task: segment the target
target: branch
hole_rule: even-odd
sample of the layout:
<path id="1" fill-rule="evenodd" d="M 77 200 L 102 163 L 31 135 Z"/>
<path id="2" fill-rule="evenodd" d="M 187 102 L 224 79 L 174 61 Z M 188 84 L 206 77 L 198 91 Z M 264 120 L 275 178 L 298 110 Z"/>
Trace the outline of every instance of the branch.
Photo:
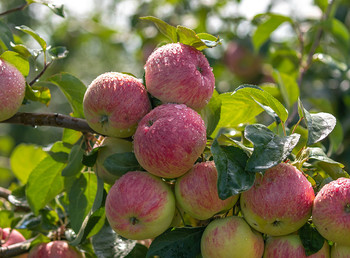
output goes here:
<path id="1" fill-rule="evenodd" d="M 42 71 L 28 84 L 31 86 L 44 74 L 47 69 L 47 68 L 53 63 L 49 62 L 45 64 Z"/>
<path id="2" fill-rule="evenodd" d="M 0 247 L 0 257 L 11 257 L 16 256 L 22 254 L 26 252 L 30 249 L 31 243 L 35 238 L 35 237 L 19 243 L 13 244 L 9 246 L 4 247 Z"/>
<path id="3" fill-rule="evenodd" d="M 66 115 L 55 113 L 54 114 L 48 113 L 26 113 L 18 112 L 12 117 L 6 120 L 0 122 L 1 123 L 17 124 L 33 126 L 33 127 L 38 126 L 48 126 L 64 128 L 72 129 L 78 131 L 85 133 L 96 133 L 88 124 L 85 119 L 71 117 Z"/>
<path id="4" fill-rule="evenodd" d="M 11 193 L 11 191 L 5 188 L 1 187 L 0 188 L 0 198 L 8 199 L 8 198 Z"/>
<path id="5" fill-rule="evenodd" d="M 0 12 L 0 16 L 6 15 L 13 12 L 20 11 L 26 8 L 29 4 L 26 3 L 26 4 L 21 5 L 12 9 L 10 9 L 1 13 Z"/>

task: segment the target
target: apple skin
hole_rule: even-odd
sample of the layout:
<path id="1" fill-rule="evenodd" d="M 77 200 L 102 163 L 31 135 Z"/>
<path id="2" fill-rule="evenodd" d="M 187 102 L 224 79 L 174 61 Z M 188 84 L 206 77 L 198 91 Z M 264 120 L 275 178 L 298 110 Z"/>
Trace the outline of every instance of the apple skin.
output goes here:
<path id="1" fill-rule="evenodd" d="M 29 253 L 28 258 L 53 258 L 51 257 L 60 258 L 80 258 L 84 257 L 83 254 L 78 251 L 77 251 L 75 247 L 69 245 L 66 241 L 65 241 L 58 240 L 47 243 L 41 243 L 36 245 L 32 248 L 31 248 Z"/>
<path id="2" fill-rule="evenodd" d="M 116 153 L 119 153 L 132 152 L 133 150 L 132 142 L 123 139 L 111 137 L 105 137 L 100 146 L 102 147 L 98 150 L 98 154 L 95 165 L 95 171 L 98 177 L 102 178 L 104 182 L 108 184 L 113 185 L 115 181 L 120 177 L 118 176 L 113 174 L 106 169 L 103 164 L 107 157 Z"/>
<path id="3" fill-rule="evenodd" d="M 316 228 L 323 237 L 340 245 L 350 246 L 350 178 L 339 178 L 331 182 L 322 187 L 320 191 L 317 194 L 314 201 L 312 215 L 313 222 Z"/>
<path id="4" fill-rule="evenodd" d="M 155 50 L 148 58 L 144 67 L 145 71 L 145 78 L 147 91 L 164 103 L 177 103 L 184 104 L 196 110 L 202 109 L 209 101 L 213 93 L 215 85 L 215 78 L 211 68 L 207 59 L 202 52 L 190 46 L 179 43 L 167 44 Z"/>
<path id="5" fill-rule="evenodd" d="M 25 95 L 26 82 L 24 77 L 16 67 L 4 60 L 0 58 L 0 121 L 3 121 L 13 116 L 18 110 L 21 106 Z"/>
<path id="6" fill-rule="evenodd" d="M 211 218 L 215 214 L 231 209 L 238 200 L 239 195 L 232 196 L 224 200 L 221 200 L 218 195 L 217 181 L 218 177 L 218 173 L 214 161 L 208 161 L 206 162 L 196 163 L 191 170 L 176 180 L 175 187 L 175 197 L 181 208 L 188 214 L 195 219 L 204 220 Z"/>
<path id="7" fill-rule="evenodd" d="M 310 216 L 313 202 L 315 195 L 311 184 L 300 171 L 290 164 L 281 163 L 265 171 L 264 175 L 257 174 L 254 184 L 251 189 L 242 193 L 240 200 L 240 205 L 243 215 L 250 226 L 263 233 L 274 236 L 286 235 L 296 231 L 305 224 Z"/>
<path id="8" fill-rule="evenodd" d="M 119 179 L 115 183 L 110 190 L 107 195 L 105 207 L 106 211 L 106 216 L 112 229 L 120 235 L 126 238 L 136 240 L 142 240 L 156 237 L 170 227 L 175 213 L 175 197 L 170 187 L 163 181 L 159 178 L 154 176 L 147 172 L 137 171 L 133 171 L 125 174 Z"/>
<path id="9" fill-rule="evenodd" d="M 261 258 L 264 251 L 264 242 L 261 234 L 253 230 L 242 217 L 231 216 L 224 218 L 216 219 L 208 224 L 208 225 L 204 231 L 201 240 L 201 252 L 203 258 L 240 258 L 244 257 L 255 258 Z"/>
<path id="10" fill-rule="evenodd" d="M 334 258 L 350 258 L 350 246 L 340 245 L 337 243 L 335 243 L 331 248 L 331 257 Z"/>
<path id="11" fill-rule="evenodd" d="M 83 104 L 84 114 L 90 127 L 98 133 L 103 135 L 124 138 L 132 136 L 136 130 L 137 124 L 141 118 L 149 112 L 151 108 L 151 104 L 146 90 L 143 84 L 137 79 L 132 76 L 115 72 L 109 72 L 101 75 L 92 81 L 84 95 Z"/>
<path id="12" fill-rule="evenodd" d="M 20 242 L 26 241 L 25 237 L 18 231 L 14 229 L 13 228 L 11 232 L 11 228 L 0 228 L 0 240 L 5 241 L 5 242 L 1 244 L 1 247 L 7 247 Z M 29 256 L 27 255 L 29 254 L 25 253 L 14 257 L 21 258 L 25 258 Z"/>
<path id="13" fill-rule="evenodd" d="M 150 173 L 157 176 L 167 178 L 175 178 L 182 175 L 192 168 L 193 164 L 204 150 L 206 145 L 206 129 L 203 120 L 197 112 L 183 104 L 163 104 L 155 108 L 140 121 L 134 137 L 134 151 L 136 158 L 141 166 Z"/>
<path id="14" fill-rule="evenodd" d="M 266 241 L 265 246 L 264 254 L 263 258 L 307 258 L 305 257 L 312 258 L 330 258 L 330 249 L 327 241 L 324 241 L 323 247 L 317 252 L 309 256 L 306 256 L 304 247 L 300 239 L 299 235 L 295 234 L 288 234 L 290 235 L 279 236 L 273 237 L 269 236 Z"/>

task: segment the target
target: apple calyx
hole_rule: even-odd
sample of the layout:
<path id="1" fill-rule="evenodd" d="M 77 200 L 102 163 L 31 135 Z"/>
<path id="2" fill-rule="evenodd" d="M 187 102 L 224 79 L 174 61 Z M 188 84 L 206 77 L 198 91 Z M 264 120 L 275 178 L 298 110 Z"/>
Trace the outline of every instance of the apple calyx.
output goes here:
<path id="1" fill-rule="evenodd" d="M 130 220 L 130 222 L 133 224 L 131 225 L 135 225 L 138 224 L 139 220 L 135 217 L 131 217 Z"/>
<path id="2" fill-rule="evenodd" d="M 345 209 L 344 209 L 346 213 L 349 213 L 350 215 L 350 203 L 349 203 L 345 205 Z"/>
<path id="3" fill-rule="evenodd" d="M 282 222 L 283 221 L 275 220 L 273 223 L 272 221 L 272 225 L 276 227 L 280 225 Z"/>
<path id="4" fill-rule="evenodd" d="M 108 115 L 102 115 L 100 120 L 98 121 L 101 123 L 102 127 L 109 122 L 109 118 Z"/>

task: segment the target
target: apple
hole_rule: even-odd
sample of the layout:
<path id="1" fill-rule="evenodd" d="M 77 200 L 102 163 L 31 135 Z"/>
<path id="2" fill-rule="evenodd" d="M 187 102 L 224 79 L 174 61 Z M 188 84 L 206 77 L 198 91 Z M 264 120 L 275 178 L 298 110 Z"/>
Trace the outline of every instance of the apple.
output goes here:
<path id="1" fill-rule="evenodd" d="M 83 254 L 78 251 L 75 247 L 71 246 L 65 241 L 60 240 L 56 240 L 48 243 L 41 243 L 36 245 L 32 248 L 31 248 L 29 253 L 28 258 L 53 258 L 51 257 L 60 258 L 80 258 L 84 257 Z"/>
<path id="2" fill-rule="evenodd" d="M 160 100 L 164 103 L 177 103 L 184 104 L 196 110 L 202 109 L 209 101 L 213 93 L 215 85 L 215 80 L 214 75 L 207 59 L 202 52 L 190 46 L 179 43 L 167 44 L 155 50 L 148 58 L 144 67 L 145 71 L 145 81 L 148 92 Z"/>
<path id="3" fill-rule="evenodd" d="M 208 224 L 203 233 L 201 240 L 201 253 L 203 258 L 240 258 L 244 257 L 255 258 L 261 258 L 264 250 L 264 242 L 261 234 L 253 230 L 242 217 L 230 216 L 229 217 L 216 219 Z"/>
<path id="4" fill-rule="evenodd" d="M 105 206 L 106 212 L 106 216 L 112 229 L 122 237 L 134 240 L 140 240 L 153 238 L 159 235 L 169 228 L 175 213 L 175 197 L 170 187 L 161 179 L 152 175 L 148 172 L 136 171 L 132 171 L 125 174 L 119 179 L 115 183 L 111 188 L 107 195 Z"/>
<path id="5" fill-rule="evenodd" d="M 312 206 L 315 195 L 311 184 L 300 171 L 290 164 L 281 163 L 265 171 L 264 175 L 257 174 L 254 184 L 249 190 L 242 193 L 240 200 L 240 205 L 243 215 L 247 221 L 252 227 L 261 232 L 273 236 L 286 235 L 296 231 L 305 224 L 311 215 Z"/>
<path id="6" fill-rule="evenodd" d="M 11 230 L 11 228 L 0 228 L 0 246 L 3 247 L 8 247 L 14 244 L 26 241 L 25 237 L 18 231 L 14 229 Z M 20 258 L 24 258 L 28 257 L 28 254 L 25 253 L 14 257 Z"/>
<path id="7" fill-rule="evenodd" d="M 313 222 L 316 228 L 323 237 L 340 245 L 350 246 L 350 178 L 339 178 L 331 182 L 322 187 L 320 191 L 317 194 L 314 201 L 312 215 Z"/>
<path id="8" fill-rule="evenodd" d="M 194 163 L 204 150 L 206 145 L 206 129 L 203 120 L 199 114 L 192 109 L 183 104 L 163 104 L 155 108 L 150 112 L 140 121 L 134 137 L 134 151 L 136 158 L 141 166 L 150 173 L 157 176 L 167 178 L 175 178 L 182 175 L 192 168 Z"/>
<path id="9" fill-rule="evenodd" d="M 350 258 L 350 247 L 349 245 L 345 246 L 346 245 L 340 245 L 337 243 L 336 243 L 332 245 L 331 250 L 331 257 L 334 258 Z"/>
<path id="10" fill-rule="evenodd" d="M 136 130 L 137 124 L 141 118 L 149 112 L 151 108 L 151 104 L 146 90 L 143 84 L 133 76 L 115 72 L 109 72 L 101 75 L 92 81 L 84 95 L 83 104 L 84 114 L 90 127 L 98 133 L 104 135 L 123 138 L 132 136 Z"/>
<path id="11" fill-rule="evenodd" d="M 26 83 L 24 77 L 16 67 L 4 60 L 0 58 L 0 121 L 3 121 L 13 116 L 17 112 L 21 105 L 23 101 L 25 94 Z"/>
<path id="12" fill-rule="evenodd" d="M 238 200 L 239 195 L 235 195 L 223 200 L 219 199 L 217 185 L 218 173 L 214 161 L 196 163 L 191 170 L 176 180 L 175 187 L 175 195 L 180 207 L 188 214 L 195 219 L 204 220 L 211 218 L 215 214 L 231 209 Z"/>
<path id="13" fill-rule="evenodd" d="M 98 154 L 95 165 L 95 171 L 98 177 L 102 178 L 104 182 L 113 185 L 115 181 L 120 177 L 118 176 L 113 174 L 105 168 L 104 163 L 107 158 L 112 155 L 117 153 L 121 153 L 132 152 L 133 150 L 132 142 L 123 139 L 111 137 L 105 137 L 102 142 L 100 146 L 101 147 L 98 151 Z"/>
<path id="14" fill-rule="evenodd" d="M 304 258 L 308 257 L 309 258 L 330 258 L 330 249 L 327 241 L 324 241 L 323 247 L 317 252 L 309 256 L 306 256 L 304 247 L 300 239 L 299 235 L 294 233 L 295 234 L 291 234 L 282 236 L 274 236 L 276 237 L 269 236 L 266 241 L 265 246 L 264 254 L 263 258 L 283 258 L 287 257 Z"/>

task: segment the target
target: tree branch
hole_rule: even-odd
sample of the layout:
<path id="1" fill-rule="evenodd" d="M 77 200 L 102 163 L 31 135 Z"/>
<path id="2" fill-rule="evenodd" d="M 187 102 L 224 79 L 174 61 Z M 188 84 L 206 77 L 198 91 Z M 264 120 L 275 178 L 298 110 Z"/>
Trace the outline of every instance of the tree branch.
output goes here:
<path id="1" fill-rule="evenodd" d="M 0 188 L 0 198 L 8 199 L 8 198 L 11 193 L 11 191 L 5 188 L 1 187 Z"/>
<path id="2" fill-rule="evenodd" d="M 13 12 L 20 11 L 26 8 L 29 4 L 26 3 L 26 4 L 21 5 L 12 9 L 10 9 L 1 13 L 0 12 L 0 16 L 6 15 Z"/>
<path id="3" fill-rule="evenodd" d="M 48 126 L 64 128 L 72 129 L 78 131 L 85 133 L 96 133 L 88 124 L 85 119 L 71 117 L 66 115 L 55 113 L 54 114 L 48 113 L 26 113 L 18 112 L 12 117 L 6 120 L 0 122 L 1 123 L 17 124 L 33 126 L 33 127 L 38 126 Z"/>
<path id="4" fill-rule="evenodd" d="M 0 247 L 0 257 L 11 257 L 16 256 L 22 254 L 26 252 L 30 249 L 31 243 L 35 238 L 35 237 L 19 243 L 13 244 L 9 246 L 4 247 Z"/>

